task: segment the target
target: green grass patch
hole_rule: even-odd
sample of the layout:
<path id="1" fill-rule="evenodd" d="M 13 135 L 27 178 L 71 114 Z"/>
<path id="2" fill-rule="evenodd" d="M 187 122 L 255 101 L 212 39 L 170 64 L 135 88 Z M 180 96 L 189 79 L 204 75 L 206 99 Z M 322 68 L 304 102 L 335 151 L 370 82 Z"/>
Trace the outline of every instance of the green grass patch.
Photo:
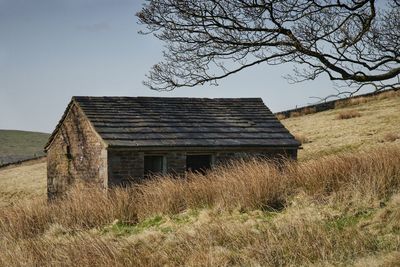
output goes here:
<path id="1" fill-rule="evenodd" d="M 110 225 L 103 228 L 101 232 L 104 234 L 107 233 L 112 233 L 116 235 L 116 236 L 129 235 L 137 234 L 142 232 L 145 230 L 152 228 L 157 228 L 163 223 L 166 221 L 162 216 L 158 215 L 157 216 L 151 217 L 143 221 L 136 224 L 129 223 L 117 220 L 113 223 Z"/>
<path id="2" fill-rule="evenodd" d="M 191 222 L 199 216 L 199 210 L 195 209 L 190 209 L 183 213 L 175 215 L 173 215 L 170 217 L 173 222 L 179 225 L 182 224 L 190 223 Z"/>
<path id="3" fill-rule="evenodd" d="M 363 210 L 359 211 L 354 214 L 345 214 L 327 222 L 326 225 L 329 229 L 336 229 L 340 231 L 344 230 L 345 228 L 352 227 L 356 226 L 360 221 L 365 220 L 371 218 L 374 212 L 372 209 L 366 209 L 368 210 Z"/>
<path id="4" fill-rule="evenodd" d="M 318 155 L 321 156 L 327 156 L 329 155 L 355 151 L 360 148 L 363 144 L 362 143 L 358 143 L 356 144 L 348 144 L 336 147 L 330 148 L 332 149 L 327 149 L 319 152 Z"/>
<path id="5" fill-rule="evenodd" d="M 160 231 L 164 233 L 169 233 L 173 231 L 171 224 L 163 225 L 167 222 L 172 222 L 172 224 L 177 226 L 194 222 L 198 218 L 199 212 L 198 210 L 189 210 L 187 212 L 170 216 L 163 216 L 159 215 L 152 217 L 146 219 L 136 224 L 134 224 L 117 220 L 113 223 L 105 227 L 101 231 L 102 234 L 111 233 L 117 236 L 132 235 L 138 234 L 150 229 Z"/>

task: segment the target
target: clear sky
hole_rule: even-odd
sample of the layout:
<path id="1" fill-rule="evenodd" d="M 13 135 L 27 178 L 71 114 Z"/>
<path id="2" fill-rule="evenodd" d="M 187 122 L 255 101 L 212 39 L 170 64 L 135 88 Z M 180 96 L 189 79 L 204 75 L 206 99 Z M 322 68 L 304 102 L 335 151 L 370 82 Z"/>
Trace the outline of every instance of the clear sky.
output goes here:
<path id="1" fill-rule="evenodd" d="M 220 82 L 218 87 L 205 85 L 193 88 L 183 88 L 170 92 L 158 92 L 148 89 L 142 83 L 151 66 L 161 60 L 163 45 L 154 37 L 150 35 L 145 36 L 138 34 L 138 30 L 145 28 L 138 23 L 135 13 L 141 9 L 143 1 L 136 0 L 0 0 L 0 129 L 13 129 L 51 132 L 54 128 L 73 95 L 112 96 L 177 96 L 200 97 L 262 97 L 265 103 L 275 112 L 316 101 L 309 96 L 326 96 L 334 92 L 332 83 L 326 78 L 311 82 L 290 85 L 282 76 L 291 72 L 292 66 L 273 66 L 261 65 L 238 74 Z"/>

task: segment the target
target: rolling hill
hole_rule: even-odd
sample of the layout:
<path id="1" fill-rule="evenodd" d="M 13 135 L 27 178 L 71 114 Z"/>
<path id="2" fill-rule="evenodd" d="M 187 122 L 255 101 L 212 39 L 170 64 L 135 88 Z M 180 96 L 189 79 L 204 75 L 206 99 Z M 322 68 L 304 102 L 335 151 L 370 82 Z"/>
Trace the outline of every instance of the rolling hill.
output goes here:
<path id="1" fill-rule="evenodd" d="M 392 92 L 375 97 L 361 98 L 354 102 L 342 103 L 338 108 L 321 112 L 299 116 L 290 117 L 282 120 L 283 124 L 303 143 L 303 149 L 299 151 L 299 159 L 304 160 L 314 158 L 318 158 L 324 155 L 334 154 L 340 152 L 349 152 L 372 147 L 381 144 L 386 144 L 391 145 L 400 143 L 400 91 Z M 354 117 L 346 118 L 350 114 L 356 115 Z"/>
<path id="2" fill-rule="evenodd" d="M 0 130 L 0 166 L 6 164 L 28 159 L 35 158 L 40 156 L 44 156 L 43 148 L 49 137 L 49 134 L 45 133 L 24 131 L 10 130 Z"/>
<path id="3" fill-rule="evenodd" d="M 378 98 L 373 97 L 335 109 L 322 112 L 289 118 L 282 120 L 283 124 L 302 142 L 302 148 L 299 152 L 299 161 L 318 158 L 322 156 L 342 152 L 349 152 L 381 145 L 391 145 L 400 144 L 400 92 L 387 96 L 383 95 Z M 0 207 L 20 199 L 45 196 L 46 174 L 46 165 L 44 161 L 39 161 L 19 166 L 11 166 L 6 169 L 0 169 Z M 0 136 L 8 136 L 8 141 L 0 147 L 0 151 L 18 152 L 26 155 L 28 151 L 40 153 L 49 134 L 14 131 L 16 135 L 12 135 L 13 131 L 0 131 Z M 339 114 L 347 113 L 354 110 L 360 113 L 358 117 L 347 119 L 338 119 Z M 13 182 L 18 178 L 25 182 L 21 183 Z M 21 143 L 15 144 L 19 140 L 25 140 Z M 28 150 L 24 144 L 28 144 Z"/>
<path id="4" fill-rule="evenodd" d="M 48 205 L 45 200 L 45 161 L 39 161 L 0 169 L 0 205 L 7 206 L 0 209 L 0 248 L 0 266 L 161 266 L 399 266 L 400 256 L 400 94 L 340 106 L 333 110 L 285 119 L 283 123 L 292 131 L 303 144 L 298 163 L 288 163 L 283 169 L 261 162 L 244 162 L 215 170 L 205 175 L 195 175 L 186 180 L 165 177 L 131 188 L 110 190 L 108 194 L 94 188 L 76 187 L 61 201 Z M 20 199 L 30 200 L 13 205 L 9 204 Z"/>

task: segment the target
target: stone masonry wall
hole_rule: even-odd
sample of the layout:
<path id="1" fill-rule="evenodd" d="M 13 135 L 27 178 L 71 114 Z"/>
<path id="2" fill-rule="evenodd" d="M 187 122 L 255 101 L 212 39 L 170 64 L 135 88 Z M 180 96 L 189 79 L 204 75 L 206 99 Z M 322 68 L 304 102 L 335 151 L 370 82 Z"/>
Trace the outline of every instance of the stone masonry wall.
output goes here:
<path id="1" fill-rule="evenodd" d="M 142 181 L 144 177 L 144 157 L 145 153 L 141 152 L 125 150 L 109 150 L 108 153 L 108 186 L 123 185 Z M 167 167 L 167 173 L 176 174 L 180 175 L 185 173 L 186 168 L 186 154 L 183 152 L 167 152 L 165 153 L 146 153 L 146 155 L 162 155 L 166 157 Z"/>
<path id="2" fill-rule="evenodd" d="M 122 151 L 118 151 L 108 150 L 108 187 L 119 185 L 123 185 L 132 182 L 138 182 L 143 178 L 144 154 L 143 152 L 129 151 L 130 150 Z"/>
<path id="3" fill-rule="evenodd" d="M 127 150 L 108 150 L 108 185 L 110 186 L 123 185 L 142 181 L 144 176 L 144 155 L 162 155 L 166 157 L 167 167 L 167 173 L 178 175 L 184 175 L 186 170 L 186 155 L 190 151 L 175 151 L 154 153 L 131 151 Z M 215 165 L 222 164 L 235 159 L 255 157 L 269 158 L 271 159 L 275 158 L 279 159 L 283 158 L 289 158 L 296 159 L 297 154 L 297 150 L 279 150 L 275 150 L 238 152 L 238 151 L 227 152 L 225 151 L 204 151 L 199 154 L 209 154 L 213 155 Z"/>
<path id="4" fill-rule="evenodd" d="M 65 118 L 63 124 L 59 127 L 58 132 L 54 138 L 47 152 L 47 167 L 48 197 L 51 198 L 57 195 L 64 193 L 73 182 L 77 181 L 82 181 L 94 183 L 100 186 L 106 185 L 107 175 L 107 152 L 100 138 L 93 131 L 89 123 L 84 116 L 81 110 L 73 103 L 68 114 Z"/>

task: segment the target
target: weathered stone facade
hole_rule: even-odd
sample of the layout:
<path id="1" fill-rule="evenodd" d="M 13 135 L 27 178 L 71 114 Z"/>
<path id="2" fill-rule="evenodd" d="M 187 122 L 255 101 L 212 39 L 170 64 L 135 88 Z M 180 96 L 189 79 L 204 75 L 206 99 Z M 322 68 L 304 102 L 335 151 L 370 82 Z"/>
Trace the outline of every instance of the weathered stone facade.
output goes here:
<path id="1" fill-rule="evenodd" d="M 156 153 L 151 151 L 145 152 L 140 152 L 134 151 L 127 149 L 129 150 L 110 150 L 108 153 L 108 185 L 110 186 L 142 181 L 144 177 L 144 155 L 159 155 L 165 157 L 166 167 L 166 173 L 178 175 L 184 174 L 186 170 L 186 153 L 181 151 L 165 152 L 158 152 Z"/>
<path id="2" fill-rule="evenodd" d="M 299 144 L 294 138 L 263 104 L 261 99 L 214 99 L 156 98 L 106 97 L 73 97 L 64 114 L 46 146 L 48 165 L 48 198 L 62 194 L 74 183 L 82 181 L 106 188 L 140 182 L 156 173 L 163 173 L 184 176 L 187 170 L 202 172 L 206 169 L 238 159 L 245 159 L 257 157 L 275 159 L 289 158 L 296 159 Z"/>
<path id="3" fill-rule="evenodd" d="M 126 150 L 118 151 L 114 151 L 110 150 L 108 154 L 108 186 L 121 185 L 125 184 L 130 182 L 139 181 L 143 178 L 144 154 L 143 152 L 132 151 Z"/>
<path id="4" fill-rule="evenodd" d="M 82 181 L 94 183 L 105 188 L 144 181 L 144 155 L 159 155 L 165 157 L 166 167 L 166 173 L 176 175 L 184 176 L 186 171 L 186 154 L 208 154 L 212 156 L 213 160 L 213 165 L 217 165 L 242 158 L 260 157 L 265 158 L 291 158 L 296 159 L 297 154 L 297 150 L 272 149 L 264 151 L 257 150 L 251 151 L 247 150 L 243 151 L 227 151 L 223 150 L 219 151 L 214 149 L 198 151 L 140 151 L 129 149 L 113 149 L 107 148 L 88 121 L 81 110 L 77 106 L 73 105 L 66 116 L 51 144 L 47 152 L 48 165 L 48 194 L 50 198 L 54 195 L 63 194 L 74 181 Z"/>
<path id="5" fill-rule="evenodd" d="M 123 185 L 131 183 L 140 182 L 144 179 L 144 155 L 157 155 L 165 157 L 166 167 L 166 173 L 169 174 L 184 176 L 186 171 L 186 154 L 206 154 L 212 156 L 214 166 L 226 163 L 233 160 L 254 158 L 275 159 L 279 160 L 287 158 L 292 159 L 296 159 L 297 154 L 297 150 L 274 149 L 261 151 L 232 151 L 228 152 L 224 151 L 207 150 L 197 151 L 160 151 L 156 152 L 152 151 L 142 152 L 127 149 L 123 150 L 108 150 L 108 186 L 112 187 L 113 186 Z"/>
<path id="6" fill-rule="evenodd" d="M 50 145 L 47 151 L 47 180 L 48 178 L 47 188 L 49 199 L 56 195 L 61 194 L 66 191 L 71 184 L 75 181 L 82 181 L 94 183 L 104 186 L 107 179 L 107 151 L 104 144 L 99 136 L 95 132 L 81 110 L 76 105 L 72 105 L 59 128 Z"/>

